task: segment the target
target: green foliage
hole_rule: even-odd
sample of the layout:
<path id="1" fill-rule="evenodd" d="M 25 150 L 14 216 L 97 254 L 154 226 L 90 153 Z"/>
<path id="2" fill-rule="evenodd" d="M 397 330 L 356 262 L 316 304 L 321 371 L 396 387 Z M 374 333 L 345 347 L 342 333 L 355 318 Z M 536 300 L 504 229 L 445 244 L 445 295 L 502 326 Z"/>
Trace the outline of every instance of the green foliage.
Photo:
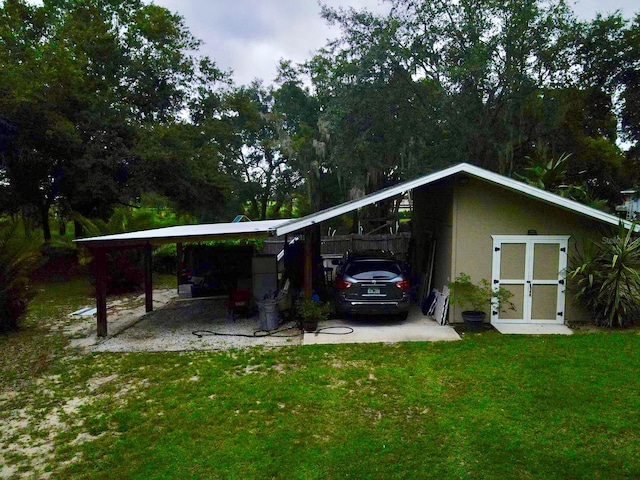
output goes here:
<path id="1" fill-rule="evenodd" d="M 603 239 L 601 243 L 586 244 L 582 253 L 573 258 L 567 274 L 576 298 L 587 310 L 593 313 L 597 324 L 609 327 L 623 327 L 629 325 L 640 313 L 640 238 L 635 231 L 640 225 L 634 223 L 628 230 L 622 223 L 616 233 Z"/>
<path id="2" fill-rule="evenodd" d="M 529 166 L 525 167 L 522 174 L 514 174 L 515 178 L 526 182 L 540 189 L 551 191 L 557 191 L 564 183 L 567 170 L 567 161 L 571 154 L 562 154 L 556 159 L 536 161 L 530 159 L 531 162 Z"/>
<path id="3" fill-rule="evenodd" d="M 36 267 L 41 257 L 37 244 L 33 239 L 26 238 L 18 233 L 18 224 L 7 221 L 0 221 L 0 332 L 17 327 L 20 318 L 25 311 L 28 303 L 33 294 L 29 289 L 29 275 Z"/>
<path id="4" fill-rule="evenodd" d="M 161 203 L 150 207 L 153 198 L 159 203 L 162 199 L 157 197 L 146 198 L 146 206 L 141 208 L 117 207 L 107 221 L 96 219 L 92 220 L 76 215 L 76 221 L 82 224 L 88 236 L 96 236 L 150 229 L 171 226 L 185 223 L 191 218 L 178 216 L 174 211 Z M 134 291 L 140 288 L 144 281 L 143 252 L 139 249 L 127 249 L 109 251 L 109 257 L 107 277 L 109 291 Z M 168 272 L 175 269 L 175 244 L 162 247 L 154 251 L 154 266 L 158 271 Z M 93 260 L 84 249 L 80 254 L 80 263 L 89 265 Z"/>
<path id="5" fill-rule="evenodd" d="M 615 107 L 619 111 L 623 135 L 627 140 L 636 143 L 640 138 L 640 118 L 638 114 L 640 103 L 640 78 L 638 71 L 640 64 L 640 14 L 636 13 L 635 17 L 630 20 L 625 19 L 620 11 L 609 15 L 599 15 L 591 22 L 581 26 L 580 62 L 583 66 L 582 77 L 584 84 L 597 86 L 607 91 L 617 103 Z"/>
<path id="6" fill-rule="evenodd" d="M 485 312 L 491 306 L 498 308 L 503 312 L 508 308 L 514 310 L 515 306 L 510 301 L 513 295 L 510 291 L 502 287 L 494 290 L 487 279 L 482 279 L 477 283 L 472 282 L 470 276 L 464 273 L 460 273 L 449 285 L 451 291 L 450 296 L 450 303 L 458 306 L 464 309 L 469 306 L 475 311 Z"/>
<path id="7" fill-rule="evenodd" d="M 243 212 L 255 219 L 286 217 L 317 210 L 462 161 L 470 161 L 488 169 L 510 175 L 529 169 L 543 169 L 524 173 L 535 184 L 597 207 L 616 203 L 621 181 L 637 180 L 637 151 L 624 156 L 616 144 L 619 124 L 627 141 L 640 139 L 639 110 L 640 15 L 626 21 L 619 13 L 580 23 L 565 0 L 459 2 L 390 0 L 390 15 L 377 15 L 365 10 L 322 8 L 322 16 L 343 32 L 301 67 L 282 60 L 274 88 L 258 82 L 236 89 L 210 58 L 198 56 L 199 44 L 179 16 L 162 7 L 139 0 L 95 0 L 34 2 L 11 0 L 0 4 L 0 211 L 22 214 L 32 225 L 40 224 L 46 241 L 51 240 L 49 212 L 53 207 L 62 224 L 76 216 L 107 221 L 117 205 L 136 203 L 142 194 L 153 192 L 170 199 L 178 211 L 193 214 L 198 221 L 217 221 Z M 392 218 L 394 203 L 390 200 L 364 210 L 362 220 Z M 304 74 L 310 76 L 313 88 L 304 87 Z"/>
<path id="8" fill-rule="evenodd" d="M 208 241 L 198 242 L 197 245 L 220 246 L 253 246 L 256 251 L 261 250 L 264 242 L 264 238 L 245 238 L 247 239 L 226 240 L 222 240 Z M 183 245 L 189 245 L 187 242 Z"/>
<path id="9" fill-rule="evenodd" d="M 22 0 L 13 0 L 0 5 L 0 116 L 6 124 L 0 167 L 1 188 L 12 200 L 11 210 L 34 211 L 43 229 L 45 242 L 51 239 L 48 212 L 56 202 L 61 212 L 76 213 L 92 218 L 107 218 L 115 204 L 126 204 L 146 190 L 157 189 L 180 200 L 182 206 L 191 206 L 190 200 L 204 198 L 212 206 L 220 203 L 222 189 L 216 151 L 205 151 L 197 141 L 204 137 L 211 141 L 210 131 L 184 134 L 179 127 L 171 131 L 183 148 L 172 159 L 171 168 L 167 167 L 154 149 L 139 149 L 140 142 L 168 125 L 180 124 L 180 117 L 191 107 L 198 109 L 204 103 L 211 105 L 215 86 L 225 81 L 225 76 L 206 58 L 200 58 L 193 54 L 200 44 L 185 27 L 183 19 L 162 7 L 137 0 L 84 0 L 77 2 L 46 2 L 41 5 L 32 5 Z M 146 182 L 155 178 L 182 181 L 183 185 L 162 188 L 167 182 Z"/>
<path id="10" fill-rule="evenodd" d="M 200 221 L 207 222 L 219 218 L 225 198 L 232 189 L 232 172 L 219 160 L 227 154 L 217 145 L 229 143 L 226 139 L 222 138 L 217 126 L 211 124 L 219 121 L 203 121 L 199 124 L 181 122 L 165 125 L 156 125 L 146 130 L 133 151 L 140 160 L 134 169 L 140 186 L 143 191 L 164 197 L 178 212 L 191 215 Z"/>
<path id="11" fill-rule="evenodd" d="M 603 199 L 595 198 L 589 187 L 588 183 L 583 181 L 582 185 L 569 184 L 567 177 L 569 154 L 562 154 L 556 159 L 547 160 L 543 159 L 538 161 L 531 159 L 529 166 L 524 169 L 522 174 L 515 173 L 514 177 L 529 184 L 538 188 L 546 190 L 585 204 L 593 208 L 604 210 L 607 208 L 607 200 Z"/>
<path id="12" fill-rule="evenodd" d="M 312 321 L 319 322 L 327 320 L 331 312 L 331 305 L 329 304 L 316 301 L 309 299 L 304 299 L 303 301 L 298 303 L 298 312 L 301 318 L 306 321 Z"/>
<path id="13" fill-rule="evenodd" d="M 234 117 L 229 117 L 228 121 L 233 132 L 231 143 L 233 150 L 234 170 L 233 185 L 241 204 L 249 205 L 245 212 L 253 220 L 261 220 L 281 217 L 281 210 L 292 211 L 295 192 L 302 180 L 300 174 L 291 158 L 294 149 L 292 136 L 297 125 L 296 118 L 288 118 L 286 113 L 276 109 L 276 96 L 281 94 L 276 88 L 263 86 L 261 82 L 255 81 L 250 86 L 236 88 L 228 98 L 229 106 L 238 114 Z"/>
<path id="14" fill-rule="evenodd" d="M 466 160 L 472 160 L 492 170 L 510 174 L 537 139 L 536 131 L 537 123 L 531 121 L 531 105 L 536 103 L 544 89 L 570 84 L 566 73 L 573 63 L 574 52 L 570 36 L 576 19 L 564 1 L 491 2 L 452 2 L 392 0 L 390 16 L 383 17 L 356 10 L 322 9 L 326 19 L 342 28 L 344 36 L 331 44 L 311 63 L 312 79 L 322 82 L 319 91 L 330 96 L 339 95 L 344 88 L 363 92 L 357 103 L 367 109 L 355 117 L 361 130 L 380 145 L 389 144 L 388 151 L 406 152 L 399 165 L 406 165 L 410 161 L 423 163 L 417 169 L 423 171 Z M 378 149 L 375 161 L 383 161 L 382 149 Z M 378 121 L 380 126 L 366 131 Z"/>

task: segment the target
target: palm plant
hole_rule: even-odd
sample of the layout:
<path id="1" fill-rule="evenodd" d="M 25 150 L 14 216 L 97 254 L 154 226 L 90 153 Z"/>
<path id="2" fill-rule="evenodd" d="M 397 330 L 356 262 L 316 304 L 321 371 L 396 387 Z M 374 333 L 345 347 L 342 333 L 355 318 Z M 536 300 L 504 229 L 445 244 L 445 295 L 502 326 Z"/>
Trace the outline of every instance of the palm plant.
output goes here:
<path id="1" fill-rule="evenodd" d="M 5 331 L 17 327 L 19 319 L 24 312 L 31 297 L 29 290 L 29 275 L 37 266 L 41 256 L 40 252 L 35 241 L 18 234 L 17 224 L 10 222 L 0 223 L 0 331 Z"/>
<path id="2" fill-rule="evenodd" d="M 544 190 L 550 191 L 566 198 L 579 202 L 596 209 L 605 210 L 607 206 L 607 201 L 603 199 L 599 199 L 593 196 L 586 184 L 582 185 L 567 184 L 566 179 L 569 158 L 572 155 L 564 153 L 556 159 L 546 160 L 547 159 L 533 160 L 528 157 L 530 163 L 528 167 L 524 168 L 522 174 L 514 173 L 515 178 L 528 184 Z"/>
<path id="3" fill-rule="evenodd" d="M 523 170 L 523 174 L 514 174 L 517 179 L 544 190 L 555 191 L 564 183 L 567 169 L 567 161 L 571 155 L 565 153 L 556 159 L 535 161 L 530 159 L 530 165 Z"/>
<path id="4" fill-rule="evenodd" d="M 602 243 L 595 243 L 586 246 L 583 254 L 574 258 L 568 272 L 569 279 L 573 280 L 572 285 L 577 300 L 590 311 L 594 312 L 597 324 L 609 327 L 616 326 L 623 327 L 632 322 L 634 317 L 640 313 L 640 239 L 637 235 L 640 225 L 634 223 L 628 228 L 621 224 L 616 235 L 604 238 Z"/>

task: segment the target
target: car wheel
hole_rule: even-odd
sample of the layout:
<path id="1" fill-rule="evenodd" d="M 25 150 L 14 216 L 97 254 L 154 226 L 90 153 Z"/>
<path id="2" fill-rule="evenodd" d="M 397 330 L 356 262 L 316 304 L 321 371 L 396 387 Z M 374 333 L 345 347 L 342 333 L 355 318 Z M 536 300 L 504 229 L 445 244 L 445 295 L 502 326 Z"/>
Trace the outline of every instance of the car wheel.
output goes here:
<path id="1" fill-rule="evenodd" d="M 408 317 L 408 313 L 410 312 L 402 312 L 397 315 L 397 318 L 400 320 L 406 320 Z"/>

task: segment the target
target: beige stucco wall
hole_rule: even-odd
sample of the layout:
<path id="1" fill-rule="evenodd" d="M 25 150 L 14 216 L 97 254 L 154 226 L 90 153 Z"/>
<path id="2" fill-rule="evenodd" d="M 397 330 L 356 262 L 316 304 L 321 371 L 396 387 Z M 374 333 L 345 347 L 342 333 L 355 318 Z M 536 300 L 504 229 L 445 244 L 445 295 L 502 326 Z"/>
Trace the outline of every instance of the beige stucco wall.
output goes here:
<path id="1" fill-rule="evenodd" d="M 469 274 L 475 282 L 483 278 L 491 280 L 492 270 L 492 254 L 493 242 L 492 235 L 527 235 L 528 230 L 536 230 L 539 235 L 571 235 L 569 242 L 569 259 L 576 246 L 581 249 L 584 239 L 600 240 L 605 232 L 604 225 L 586 217 L 477 179 L 470 179 L 465 185 L 458 181 L 453 183 L 451 266 L 450 275 L 452 279 L 461 272 Z M 586 321 L 590 320 L 588 313 L 580 309 L 572 300 L 570 292 L 567 292 L 566 322 Z M 459 308 L 450 308 L 449 321 L 456 322 L 461 321 Z M 439 251 L 438 256 L 445 252 Z"/>

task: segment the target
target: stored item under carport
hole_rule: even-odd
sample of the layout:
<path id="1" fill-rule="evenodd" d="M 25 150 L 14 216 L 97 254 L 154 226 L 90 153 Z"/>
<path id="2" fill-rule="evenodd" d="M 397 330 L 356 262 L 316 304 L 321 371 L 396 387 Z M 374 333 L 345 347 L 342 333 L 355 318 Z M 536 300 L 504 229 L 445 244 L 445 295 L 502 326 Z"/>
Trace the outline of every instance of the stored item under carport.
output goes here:
<path id="1" fill-rule="evenodd" d="M 276 299 L 269 298 L 262 300 L 256 301 L 258 308 L 261 329 L 267 331 L 275 330 L 279 327 L 280 319 L 277 309 L 278 300 Z"/>

